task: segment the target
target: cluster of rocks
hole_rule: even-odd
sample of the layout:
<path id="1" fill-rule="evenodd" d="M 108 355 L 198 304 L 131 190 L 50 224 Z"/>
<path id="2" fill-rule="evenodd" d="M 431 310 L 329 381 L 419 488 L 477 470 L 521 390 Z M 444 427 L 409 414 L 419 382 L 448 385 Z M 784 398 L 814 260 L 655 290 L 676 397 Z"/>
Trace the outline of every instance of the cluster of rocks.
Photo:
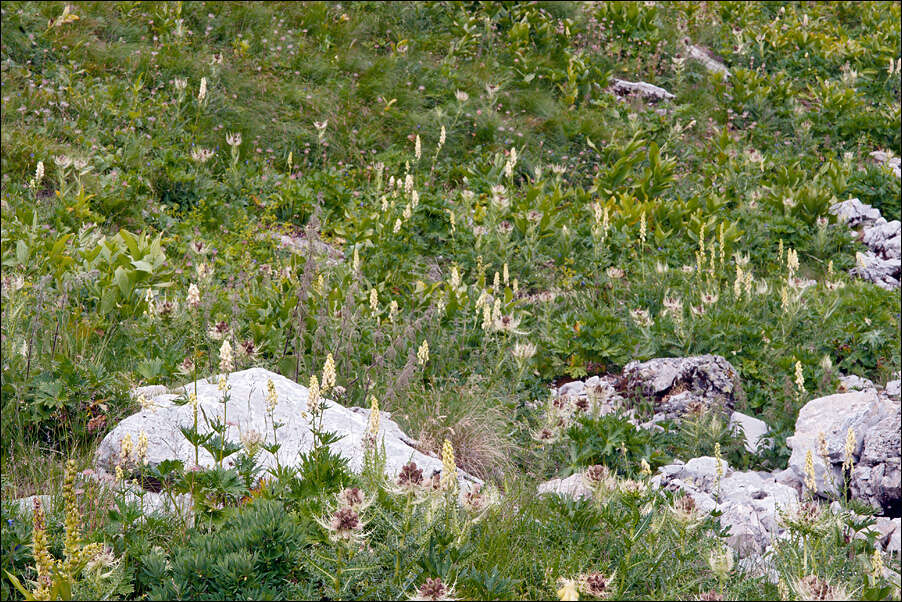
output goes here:
<path id="1" fill-rule="evenodd" d="M 884 165 L 892 171 L 896 178 L 902 178 L 902 161 L 899 156 L 894 156 L 887 152 L 880 150 L 870 152 L 869 155 L 877 164 Z"/>
<path id="2" fill-rule="evenodd" d="M 652 485 L 690 496 L 698 510 L 706 513 L 716 510 L 722 512 L 720 519 L 722 525 L 731 529 L 726 542 L 743 556 L 762 553 L 771 541 L 782 534 L 783 530 L 777 509 L 790 509 L 799 505 L 799 493 L 791 487 L 778 482 L 772 474 L 764 472 L 734 470 L 724 461 L 713 457 L 703 456 L 684 463 L 678 462 L 662 467 L 652 481 Z"/>
<path id="3" fill-rule="evenodd" d="M 890 290 L 899 288 L 902 268 L 902 223 L 898 220 L 887 222 L 881 215 L 878 209 L 861 202 L 857 197 L 831 205 L 830 212 L 853 229 L 861 227 L 860 233 L 853 231 L 853 236 L 859 239 L 868 247 L 868 251 L 857 254 L 857 266 L 851 270 L 852 274 Z"/>
<path id="4" fill-rule="evenodd" d="M 642 362 L 635 361 L 627 364 L 619 376 L 593 376 L 583 381 L 571 381 L 552 391 L 554 396 L 568 396 L 580 403 L 591 401 L 597 403 L 599 415 L 614 413 L 625 415 L 632 424 L 647 429 L 660 429 L 659 423 L 665 420 L 678 420 L 688 413 L 712 413 L 722 416 L 736 430 L 744 433 L 746 448 L 751 452 L 757 451 L 769 429 L 766 423 L 754 417 L 733 410 L 740 388 L 738 374 L 734 367 L 722 356 L 708 355 L 680 358 L 657 358 Z M 634 393 L 654 401 L 654 414 L 648 421 L 639 421 L 633 409 L 624 409 L 630 405 L 627 397 Z"/>
<path id="5" fill-rule="evenodd" d="M 853 466 L 848 481 L 851 497 L 876 507 L 883 513 L 874 526 L 878 543 L 888 551 L 900 552 L 902 493 L 900 489 L 900 379 L 881 387 L 859 376 L 841 377 L 841 393 L 813 400 L 801 408 L 793 436 L 787 440 L 792 452 L 788 468 L 771 472 L 734 470 L 725 461 L 706 456 L 665 465 L 651 480 L 653 486 L 690 496 L 696 508 L 704 512 L 719 511 L 721 524 L 731 530 L 727 541 L 742 557 L 756 558 L 786 532 L 781 513 L 798 513 L 805 495 L 806 459 L 810 450 L 815 463 L 816 495 L 829 500 L 841 496 L 838 487 L 843 485 L 843 462 Z M 747 451 L 758 451 L 769 429 L 764 421 L 732 410 L 739 385 L 736 371 L 723 357 L 707 355 L 683 358 L 662 358 L 628 364 L 620 377 L 594 377 L 582 382 L 567 383 L 553 392 L 558 395 L 586 395 L 593 390 L 606 390 L 609 412 L 623 405 L 622 392 L 635 390 L 655 402 L 656 417 L 678 420 L 691 408 L 730 415 L 730 422 L 743 430 Z M 551 493 L 579 498 L 591 498 L 592 490 L 581 473 L 562 479 L 554 479 L 539 485 L 539 494 Z M 638 426 L 654 426 L 651 421 Z"/>
<path id="6" fill-rule="evenodd" d="M 705 456 L 662 466 L 651 480 L 651 485 L 691 497 L 700 512 L 719 511 L 721 524 L 731 529 L 727 542 L 745 558 L 756 558 L 784 534 L 786 524 L 780 513 L 798 513 L 806 495 L 807 463 L 813 460 L 816 485 L 813 492 L 825 499 L 836 499 L 847 481 L 851 496 L 879 508 L 884 514 L 872 528 L 879 543 L 888 551 L 900 552 L 902 501 L 900 443 L 900 381 L 896 379 L 881 388 L 865 378 L 850 376 L 841 378 L 842 392 L 810 401 L 800 411 L 793 436 L 786 441 L 793 452 L 787 469 L 771 472 L 734 470 L 724 460 Z M 185 396 L 196 391 L 200 419 L 199 432 L 210 432 L 206 420 L 220 420 L 229 427 L 229 439 L 256 438 L 259 443 L 275 443 L 271 421 L 279 422 L 277 455 L 262 450 L 260 461 L 264 467 L 296 466 L 302 453 L 312 448 L 313 436 L 307 406 L 308 388 L 267 370 L 256 368 L 228 375 L 230 399 L 226 415 L 217 376 L 171 390 L 161 386 L 145 387 L 132 392 L 142 398 L 142 410 L 119 423 L 102 441 L 96 452 L 94 478 L 112 483 L 115 466 L 121 462 L 122 442 L 128 435 L 134 442 L 146 438 L 145 460 L 151 466 L 167 460 L 179 460 L 193 468 L 195 450 L 181 430 L 193 426 L 195 412 Z M 655 419 L 637 426 L 656 428 L 656 420 L 679 420 L 689 412 L 718 412 L 743 431 L 748 451 L 757 452 L 769 428 L 762 420 L 733 411 L 739 387 L 737 372 L 726 359 L 712 354 L 685 358 L 661 358 L 628 364 L 619 376 L 596 377 L 564 384 L 553 393 L 581 400 L 592 397 L 605 413 L 623 411 L 630 395 L 637 393 L 654 402 Z M 341 437 L 331 448 L 348 459 L 351 470 L 360 471 L 363 466 L 365 433 L 369 423 L 370 409 L 348 408 L 327 400 L 321 427 Z M 441 473 L 442 460 L 422 452 L 386 412 L 380 412 L 379 435 L 386 448 L 386 474 L 393 479 L 409 461 L 414 461 L 425 475 Z M 582 473 L 563 479 L 554 479 L 539 486 L 539 492 L 586 498 L 593 494 Z M 128 495 L 149 510 L 190 512 L 187 499 L 176 501 L 182 508 L 166 507 L 172 502 L 159 493 L 131 490 Z M 482 484 L 480 480 L 458 469 L 458 478 L 464 492 Z M 215 459 L 201 448 L 197 464 L 203 467 L 215 466 Z M 267 384 L 272 381 L 277 400 L 272 412 L 267 397 Z"/>

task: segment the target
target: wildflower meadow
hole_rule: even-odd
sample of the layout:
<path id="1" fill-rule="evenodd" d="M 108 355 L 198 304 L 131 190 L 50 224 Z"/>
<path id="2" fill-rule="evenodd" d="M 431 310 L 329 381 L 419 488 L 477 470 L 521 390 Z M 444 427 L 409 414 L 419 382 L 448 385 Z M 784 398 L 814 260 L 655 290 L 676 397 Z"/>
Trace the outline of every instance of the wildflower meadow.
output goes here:
<path id="1" fill-rule="evenodd" d="M 900 343 L 902 5 L 898 2 L 9 2 L 0 7 L 2 276 L 0 493 L 2 497 L 1 599 L 776 600 L 899 600 L 902 531 Z"/>

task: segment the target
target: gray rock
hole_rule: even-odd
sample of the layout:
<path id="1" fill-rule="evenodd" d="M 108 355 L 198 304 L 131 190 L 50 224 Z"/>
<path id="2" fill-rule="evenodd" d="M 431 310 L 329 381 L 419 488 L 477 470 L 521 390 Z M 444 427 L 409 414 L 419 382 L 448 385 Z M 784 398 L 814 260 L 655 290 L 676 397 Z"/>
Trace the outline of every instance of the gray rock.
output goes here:
<path id="1" fill-rule="evenodd" d="M 591 489 L 586 483 L 582 473 L 578 473 L 564 479 L 552 479 L 543 483 L 538 486 L 538 494 L 542 495 L 549 494 L 555 494 L 563 496 L 568 496 L 577 499 L 590 499 L 593 494 Z"/>
<path id="2" fill-rule="evenodd" d="M 850 274 L 873 283 L 887 290 L 899 289 L 900 263 L 898 259 L 884 259 L 869 249 L 867 252 L 856 254 L 856 267 L 850 270 Z"/>
<path id="3" fill-rule="evenodd" d="M 900 394 L 902 394 L 902 380 L 898 379 L 891 381 L 887 382 L 885 389 L 885 394 L 891 397 L 898 399 L 900 398 Z"/>
<path id="4" fill-rule="evenodd" d="M 889 550 L 889 545 L 895 534 L 897 543 L 899 538 L 898 534 L 901 527 L 902 529 L 902 518 L 898 518 L 877 517 L 874 526 L 878 534 L 878 543 L 887 551 L 894 551 L 899 552 L 898 548 L 895 550 Z"/>
<path id="5" fill-rule="evenodd" d="M 830 208 L 830 212 L 835 215 L 841 221 L 853 227 L 863 223 L 873 222 L 882 217 L 879 210 L 867 204 L 863 203 L 857 198 L 851 198 L 851 199 L 833 204 Z"/>
<path id="6" fill-rule="evenodd" d="M 891 534 L 885 545 L 885 551 L 888 552 L 894 553 L 898 556 L 902 551 L 902 526 L 899 518 L 893 519 L 896 526 L 895 530 Z"/>
<path id="7" fill-rule="evenodd" d="M 718 478 L 717 459 L 710 457 L 693 458 L 684 465 L 669 465 L 661 468 L 652 481 L 652 485 L 674 491 L 681 491 L 692 497 L 698 508 L 705 512 L 717 510 L 722 513 L 720 520 L 722 525 L 731 528 L 727 543 L 743 557 L 747 557 L 761 554 L 772 540 L 782 534 L 783 529 L 778 519 L 780 509 L 789 509 L 798 504 L 799 496 L 794 488 L 780 483 L 770 474 L 751 471 L 743 472 L 733 470 L 725 462 L 721 463 L 722 476 Z"/>
<path id="8" fill-rule="evenodd" d="M 601 385 L 603 381 L 602 381 L 601 377 L 597 375 L 593 375 L 584 381 L 584 383 L 587 388 L 592 386 Z"/>
<path id="9" fill-rule="evenodd" d="M 136 400 L 141 396 L 143 396 L 149 400 L 161 395 L 164 395 L 168 393 L 168 389 L 162 385 L 148 385 L 146 386 L 138 387 L 130 391 L 132 398 Z"/>
<path id="10" fill-rule="evenodd" d="M 861 203 L 859 199 L 855 198 L 831 205 L 830 212 L 852 227 L 862 225 L 861 241 L 868 247 L 868 251 L 856 254 L 856 266 L 849 273 L 889 290 L 899 288 L 902 269 L 902 224 L 897 219 L 889 222 L 882 218 L 879 210 L 869 205 Z"/>
<path id="11" fill-rule="evenodd" d="M 840 386 L 840 391 L 846 392 L 851 391 L 859 391 L 876 390 L 876 387 L 871 380 L 855 375 L 839 376 Z"/>
<path id="12" fill-rule="evenodd" d="M 572 381 L 561 386 L 558 390 L 558 395 L 568 395 L 576 397 L 577 396 L 585 393 L 586 389 L 586 384 L 582 381 Z"/>
<path id="13" fill-rule="evenodd" d="M 618 96 L 639 95 L 645 100 L 654 102 L 673 99 L 675 96 L 664 89 L 646 82 L 633 82 L 617 79 L 613 79 L 612 89 Z"/>
<path id="14" fill-rule="evenodd" d="M 855 443 L 851 452 L 855 467 L 849 483 L 853 497 L 886 510 L 902 502 L 900 487 L 900 405 L 886 397 L 878 396 L 874 389 L 831 395 L 810 401 L 800 410 L 793 436 L 787 439 L 787 444 L 793 450 L 788 464 L 798 479 L 804 482 L 806 455 L 810 449 L 815 472 L 817 494 L 826 497 L 840 495 L 839 487 L 844 483 L 842 470 L 848 430 L 853 431 Z M 822 432 L 826 445 L 826 461 L 820 456 L 818 438 Z"/>
<path id="15" fill-rule="evenodd" d="M 742 413 L 735 411 L 731 414 L 730 423 L 730 427 L 739 429 L 743 432 L 745 440 L 745 447 L 749 452 L 754 453 L 758 452 L 759 443 L 764 436 L 769 432 L 769 427 L 764 421 Z"/>
<path id="16" fill-rule="evenodd" d="M 699 45 L 693 44 L 688 47 L 688 53 L 689 57 L 700 62 L 709 72 L 718 73 L 722 73 L 726 79 L 731 75 L 729 70 L 716 55 L 706 48 Z"/>
<path id="17" fill-rule="evenodd" d="M 902 223 L 898 220 L 891 221 L 865 228 L 862 234 L 862 241 L 866 245 L 874 252 L 885 259 L 898 259 L 902 253 Z"/>
<path id="18" fill-rule="evenodd" d="M 796 491 L 800 495 L 802 494 L 804 485 L 802 481 L 790 467 L 786 469 L 772 472 L 776 482 L 790 487 Z"/>
<path id="19" fill-rule="evenodd" d="M 902 459 L 899 454 L 902 441 L 899 428 L 902 423 L 902 406 L 881 398 L 881 404 L 887 413 L 866 432 L 862 452 L 853 471 L 850 484 L 853 495 L 859 499 L 873 505 L 880 507 L 886 511 L 902 504 Z"/>
<path id="20" fill-rule="evenodd" d="M 885 165 L 892 171 L 896 178 L 902 178 L 902 160 L 898 157 L 891 156 L 888 152 L 879 150 L 875 151 L 872 151 L 869 155 L 876 163 Z"/>
<path id="21" fill-rule="evenodd" d="M 255 430 L 269 443 L 273 443 L 273 434 L 265 399 L 267 380 L 272 380 L 278 395 L 278 403 L 275 410 L 275 421 L 283 424 L 278 430 L 278 441 L 281 445 L 278 454 L 281 465 L 297 465 L 299 454 L 312 448 L 313 438 L 309 418 L 304 417 L 308 394 L 307 388 L 284 377 L 258 367 L 230 374 L 228 380 L 231 387 L 227 413 L 215 377 L 179 388 L 183 394 L 197 390 L 200 433 L 210 431 L 203 418 L 226 420 L 228 425 L 227 439 L 239 443 L 240 434 Z M 123 420 L 100 443 L 95 456 L 95 467 L 111 473 L 119 460 L 122 439 L 129 434 L 135 443 L 142 431 L 147 435 L 147 463 L 154 465 L 168 459 L 183 461 L 189 469 L 194 463 L 195 448 L 182 434 L 179 427 L 191 427 L 195 416 L 190 404 L 177 405 L 172 402 L 175 396 L 170 394 L 152 398 L 156 411 L 143 410 Z M 331 446 L 333 450 L 348 459 L 351 470 L 359 472 L 364 464 L 362 439 L 368 423 L 369 410 L 352 410 L 326 399 L 327 408 L 323 414 L 322 429 L 335 433 L 342 438 Z M 381 415 L 379 437 L 384 442 L 386 454 L 386 473 L 391 477 L 397 475 L 403 465 L 412 460 L 428 475 L 443 468 L 441 461 L 416 449 L 412 440 L 385 414 Z M 262 450 L 259 461 L 265 468 L 276 467 L 276 457 Z M 215 464 L 213 457 L 205 450 L 199 449 L 199 464 L 207 468 Z M 481 481 L 459 470 L 458 477 L 463 486 Z"/>
<path id="22" fill-rule="evenodd" d="M 664 413 L 667 418 L 679 418 L 694 404 L 700 404 L 701 408 L 720 412 L 727 416 L 734 406 L 739 381 L 737 372 L 729 362 L 721 356 L 703 355 L 683 358 L 658 358 L 642 362 L 630 362 L 624 367 L 621 385 L 628 389 L 639 387 L 644 395 L 656 398 L 655 411 Z"/>

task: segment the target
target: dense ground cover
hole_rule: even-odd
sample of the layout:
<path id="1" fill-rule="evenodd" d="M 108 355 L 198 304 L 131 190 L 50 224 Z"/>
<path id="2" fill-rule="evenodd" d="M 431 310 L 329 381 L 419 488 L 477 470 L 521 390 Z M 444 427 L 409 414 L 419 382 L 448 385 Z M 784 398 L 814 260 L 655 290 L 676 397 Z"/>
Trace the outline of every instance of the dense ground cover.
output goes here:
<path id="1" fill-rule="evenodd" d="M 831 204 L 854 196 L 899 220 L 899 178 L 867 158 L 872 150 L 900 151 L 900 3 L 472 3 L 394 4 L 82 3 L 8 3 L 2 6 L 2 430 L 3 568 L 24 581 L 35 578 L 31 519 L 5 503 L 17 497 L 62 491 L 67 458 L 88 469 L 95 446 L 118 420 L 139 408 L 127 391 L 138 384 L 178 384 L 217 372 L 223 337 L 236 349 L 235 367 L 263 366 L 304 384 L 334 355 L 339 403 L 368 407 L 372 396 L 430 453 L 449 440 L 458 466 L 492 484 L 506 499 L 475 517 L 452 503 L 415 504 L 380 487 L 376 471 L 354 476 L 329 454 L 313 455 L 302 473 L 218 481 L 232 501 L 193 526 L 167 515 L 144 518 L 131 506 L 80 497 L 87 541 L 106 545 L 110 572 L 84 569 L 77 593 L 131 597 L 407 597 L 432 577 L 456 586 L 456 597 L 549 598 L 568 580 L 597 571 L 610 580 L 597 591 L 626 598 L 690 598 L 710 591 L 734 598 L 801 597 L 798 579 L 814 574 L 855 597 L 898 596 L 898 580 L 873 577 L 873 541 L 846 541 L 840 524 L 806 531 L 779 549 L 777 583 L 721 562 L 716 516 L 699 523 L 673 521 L 670 494 L 626 488 L 597 503 L 534 497 L 536 482 L 603 462 L 625 479 L 640 479 L 643 459 L 653 469 L 674 458 L 722 453 L 732 466 L 769 469 L 785 466 L 797 410 L 811 398 L 836 391 L 838 374 L 857 374 L 884 384 L 900 368 L 899 295 L 846 275 L 862 247 L 828 211 Z M 722 423 L 706 417 L 653 435 L 613 416 L 573 424 L 552 443 L 537 440 L 550 383 L 618 371 L 630 360 L 707 353 L 725 356 L 740 373 L 744 396 L 738 409 L 764 419 L 773 429 L 773 450 L 750 455 Z M 373 497 L 362 547 L 332 540 L 317 522 L 343 487 L 355 485 Z M 612 79 L 653 82 L 676 96 L 658 103 L 613 94 Z M 709 72 L 687 52 L 697 42 L 723 58 L 731 76 Z M 49 549 L 58 558 L 64 550 L 61 508 L 47 509 Z M 281 245 L 280 236 L 323 243 L 316 253 Z M 15 592 L 4 578 L 4 600 Z"/>

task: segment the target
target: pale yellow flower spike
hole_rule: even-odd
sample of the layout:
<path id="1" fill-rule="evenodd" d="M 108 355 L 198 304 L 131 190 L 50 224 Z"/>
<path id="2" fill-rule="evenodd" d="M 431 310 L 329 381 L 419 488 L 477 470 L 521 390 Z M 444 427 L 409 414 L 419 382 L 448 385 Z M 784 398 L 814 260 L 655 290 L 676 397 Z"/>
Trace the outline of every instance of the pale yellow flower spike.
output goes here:
<path id="1" fill-rule="evenodd" d="M 318 408 L 320 399 L 320 389 L 318 380 L 316 375 L 311 375 L 309 383 L 308 392 L 307 412 L 311 414 L 315 414 Z"/>
<path id="2" fill-rule="evenodd" d="M 797 387 L 798 391 L 800 395 L 804 395 L 806 393 L 804 377 L 802 365 L 800 361 L 795 361 L 795 383 Z"/>
<path id="3" fill-rule="evenodd" d="M 376 397 L 372 395 L 370 396 L 371 410 L 367 430 L 368 434 L 375 440 L 375 438 L 378 434 L 380 427 L 380 418 L 381 418 L 378 401 Z"/>
<path id="4" fill-rule="evenodd" d="M 322 392 L 326 393 L 336 385 L 336 375 L 334 358 L 331 352 L 327 356 L 324 366 L 321 387 Z"/>
<path id="5" fill-rule="evenodd" d="M 453 447 L 449 440 L 445 438 L 442 449 L 442 462 L 443 466 L 440 480 L 441 488 L 452 491 L 457 489 L 457 471 Z"/>
<path id="6" fill-rule="evenodd" d="M 266 401 L 267 403 L 267 411 L 271 413 L 275 410 L 278 402 L 278 395 L 274 384 L 272 380 L 268 378 L 267 385 Z"/>
<path id="7" fill-rule="evenodd" d="M 850 426 L 847 431 L 847 434 L 845 442 L 844 456 L 843 469 L 850 471 L 854 468 L 854 452 L 857 446 L 856 437 L 853 430 Z"/>
<path id="8" fill-rule="evenodd" d="M 805 475 L 804 484 L 811 492 L 816 492 L 816 484 L 815 471 L 812 452 L 809 448 L 806 453 L 804 470 L 805 468 Z"/>
<path id="9" fill-rule="evenodd" d="M 643 210 L 640 217 L 640 244 L 644 247 L 646 240 L 646 215 L 644 210 Z"/>
<path id="10" fill-rule="evenodd" d="M 422 344 L 419 348 L 417 354 L 417 358 L 420 365 L 425 365 L 429 360 L 429 348 L 428 341 L 424 340 Z"/>

